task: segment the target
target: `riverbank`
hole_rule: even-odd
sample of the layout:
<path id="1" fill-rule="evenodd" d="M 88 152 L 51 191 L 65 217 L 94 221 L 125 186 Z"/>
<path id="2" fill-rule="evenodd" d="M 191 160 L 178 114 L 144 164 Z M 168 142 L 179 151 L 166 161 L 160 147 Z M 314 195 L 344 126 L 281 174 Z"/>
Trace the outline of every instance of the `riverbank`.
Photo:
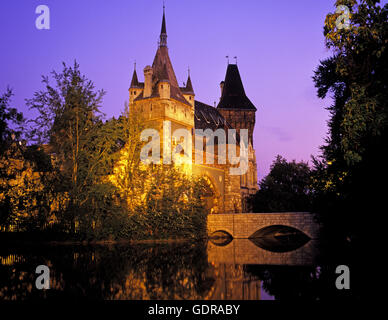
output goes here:
<path id="1" fill-rule="evenodd" d="M 0 232 L 0 247 L 5 246 L 7 247 L 12 246 L 37 245 L 60 246 L 73 246 L 106 245 L 120 245 L 143 244 L 159 244 L 188 243 L 201 239 L 187 238 L 151 239 L 119 239 L 115 240 L 111 239 L 85 240 L 76 238 L 76 235 L 63 234 L 59 233 L 44 233 Z"/>

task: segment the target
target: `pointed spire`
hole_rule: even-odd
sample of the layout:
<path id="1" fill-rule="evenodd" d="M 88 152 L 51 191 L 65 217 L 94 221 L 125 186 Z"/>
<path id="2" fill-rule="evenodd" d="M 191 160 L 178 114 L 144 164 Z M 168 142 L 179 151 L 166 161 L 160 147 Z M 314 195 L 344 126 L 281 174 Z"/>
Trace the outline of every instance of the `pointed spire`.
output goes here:
<path id="1" fill-rule="evenodd" d="M 135 64 L 135 68 L 134 70 L 132 79 L 130 87 L 133 88 L 139 87 L 139 83 L 136 71 L 136 62 Z"/>
<path id="2" fill-rule="evenodd" d="M 194 95 L 194 92 L 191 79 L 190 76 L 190 75 L 189 73 L 185 89 L 186 94 L 187 93 L 193 93 Z"/>
<path id="3" fill-rule="evenodd" d="M 165 11 L 165 7 L 163 4 L 163 13 L 162 24 L 160 38 L 159 46 L 162 47 L 167 47 L 167 33 L 166 28 Z"/>

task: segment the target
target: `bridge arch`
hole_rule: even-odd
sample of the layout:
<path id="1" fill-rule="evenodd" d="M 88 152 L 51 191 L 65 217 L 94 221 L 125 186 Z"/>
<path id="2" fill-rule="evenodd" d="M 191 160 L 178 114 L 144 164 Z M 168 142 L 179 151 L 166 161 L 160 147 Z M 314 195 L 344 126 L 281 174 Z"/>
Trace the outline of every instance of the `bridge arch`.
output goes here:
<path id="1" fill-rule="evenodd" d="M 232 231 L 227 228 L 222 228 L 222 230 L 216 230 L 209 234 L 209 237 L 229 237 L 233 238 Z"/>
<path id="2" fill-rule="evenodd" d="M 253 233 L 249 238 L 253 238 L 272 237 L 285 237 L 293 235 L 303 235 L 308 238 L 311 239 L 308 236 L 298 229 L 290 226 L 280 225 L 270 225 L 272 226 L 267 226 L 260 229 Z"/>
<path id="3" fill-rule="evenodd" d="M 228 232 L 235 238 L 247 239 L 256 232 L 261 229 L 275 225 L 290 227 L 300 231 L 312 239 L 317 239 L 319 231 L 319 226 L 314 218 L 314 214 L 303 212 L 288 212 L 286 213 L 254 213 L 232 214 L 226 214 L 208 215 L 208 234 L 219 230 L 223 230 Z"/>

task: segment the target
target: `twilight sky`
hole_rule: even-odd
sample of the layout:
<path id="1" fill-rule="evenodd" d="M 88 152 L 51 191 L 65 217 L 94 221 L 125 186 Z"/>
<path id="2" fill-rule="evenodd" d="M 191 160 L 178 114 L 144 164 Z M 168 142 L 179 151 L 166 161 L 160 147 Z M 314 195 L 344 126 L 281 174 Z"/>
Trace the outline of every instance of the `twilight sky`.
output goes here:
<path id="1" fill-rule="evenodd" d="M 330 55 L 324 45 L 323 25 L 326 14 L 335 11 L 334 0 L 273 0 L 166 0 L 166 14 L 169 52 L 179 84 L 186 80 L 189 66 L 197 100 L 212 105 L 220 98 L 219 82 L 224 79 L 227 65 L 225 56 L 238 57 L 238 65 L 247 95 L 257 108 L 254 139 L 260 179 L 268 173 L 270 165 L 278 153 L 289 159 L 309 161 L 311 155 L 317 155 L 327 131 L 326 122 L 329 115 L 324 108 L 329 102 L 318 99 L 311 77 L 320 60 Z M 36 90 L 41 89 L 41 75 L 46 75 L 53 69 L 61 71 L 61 62 L 72 63 L 75 59 L 80 63 L 81 71 L 94 82 L 97 88 L 107 90 L 102 111 L 109 117 L 119 115 L 128 97 L 128 89 L 136 59 L 139 81 L 143 81 L 143 68 L 152 62 L 156 52 L 162 17 L 162 0 L 38 0 L 0 0 L 0 95 L 9 86 L 14 89 L 13 104 L 28 117 L 34 116 L 25 106 L 24 100 L 31 97 Z M 50 30 L 38 30 L 35 26 L 36 6 L 46 4 L 50 9 Z"/>

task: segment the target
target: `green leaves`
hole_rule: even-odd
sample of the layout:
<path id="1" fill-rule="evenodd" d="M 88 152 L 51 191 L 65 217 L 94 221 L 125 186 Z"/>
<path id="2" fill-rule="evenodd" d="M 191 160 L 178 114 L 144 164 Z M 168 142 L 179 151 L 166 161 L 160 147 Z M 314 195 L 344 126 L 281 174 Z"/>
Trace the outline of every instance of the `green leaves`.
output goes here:
<path id="1" fill-rule="evenodd" d="M 78 64 L 75 61 L 73 66 L 67 66 L 64 62 L 62 72 L 53 71 L 50 78 L 45 76 L 41 78 L 45 88 L 35 93 L 32 99 L 27 100 L 27 105 L 38 112 L 38 117 L 31 121 L 32 125 L 30 137 L 34 141 L 40 143 L 48 143 L 52 154 L 54 158 L 55 168 L 62 178 L 55 187 L 58 193 L 66 192 L 69 196 L 68 205 L 62 208 L 63 214 L 61 220 L 74 226 L 76 221 L 86 224 L 85 229 L 89 228 L 93 218 L 87 215 L 99 214 L 97 208 L 103 209 L 106 201 L 105 197 L 101 197 L 102 177 L 113 169 L 113 161 L 110 157 L 117 151 L 114 133 L 116 132 L 111 126 L 102 124 L 102 114 L 100 110 L 102 99 L 105 93 L 103 90 L 95 90 L 94 83 L 82 75 Z M 106 193 L 112 192 L 112 188 L 107 185 Z"/>
<path id="2" fill-rule="evenodd" d="M 204 237 L 206 234 L 206 215 L 205 204 L 202 197 L 207 193 L 209 187 L 203 180 L 191 176 L 187 176 L 176 167 L 165 165 L 159 165 L 148 168 L 146 175 L 147 184 L 144 189 L 145 196 L 140 206 L 134 208 L 134 215 L 138 214 L 138 218 L 145 225 L 145 229 L 150 231 L 149 237 L 154 238 L 171 238 Z"/>

